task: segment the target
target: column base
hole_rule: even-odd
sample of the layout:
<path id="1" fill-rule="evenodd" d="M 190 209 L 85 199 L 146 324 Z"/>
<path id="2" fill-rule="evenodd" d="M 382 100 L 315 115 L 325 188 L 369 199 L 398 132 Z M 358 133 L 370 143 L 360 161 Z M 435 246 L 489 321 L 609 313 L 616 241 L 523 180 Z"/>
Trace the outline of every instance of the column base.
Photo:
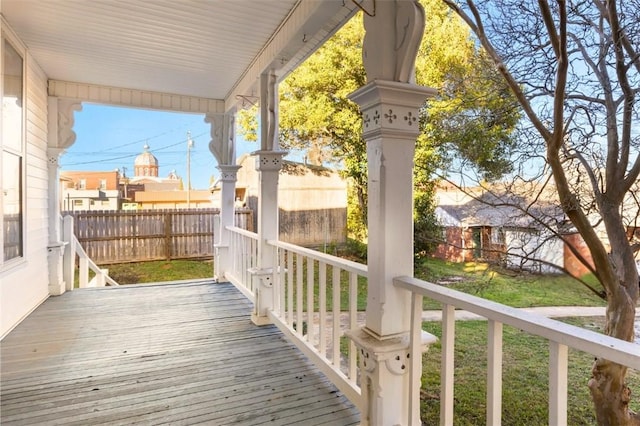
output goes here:
<path id="1" fill-rule="evenodd" d="M 50 244 L 47 246 L 48 254 L 48 264 L 49 272 L 48 276 L 49 280 L 48 290 L 50 295 L 55 296 L 63 294 L 66 290 L 66 284 L 63 275 L 63 257 L 66 243 L 62 242 L 55 242 Z"/>
<path id="2" fill-rule="evenodd" d="M 251 318 L 253 323 L 260 326 L 267 325 L 272 323 L 268 316 L 268 312 L 274 308 L 274 295 L 273 286 L 274 278 L 273 273 L 273 268 L 250 268 L 249 271 L 251 278 L 255 296 L 254 311 Z"/>
<path id="3" fill-rule="evenodd" d="M 358 329 L 347 331 L 345 335 L 353 341 L 358 349 L 359 366 L 361 381 L 361 392 L 363 400 L 361 413 L 362 417 L 361 422 L 362 426 L 373 425 L 395 425 L 420 424 L 418 410 L 410 415 L 414 417 L 409 420 L 410 392 L 411 383 L 410 370 L 411 358 L 409 332 L 380 340 L 363 327 Z M 437 341 L 437 337 L 422 331 L 421 353 L 427 351 L 429 345 Z M 414 389 L 415 396 L 420 389 Z"/>
<path id="4" fill-rule="evenodd" d="M 255 313 L 252 313 L 251 318 L 252 323 L 258 326 L 272 325 L 272 321 L 267 317 L 269 316 L 260 316 Z"/>

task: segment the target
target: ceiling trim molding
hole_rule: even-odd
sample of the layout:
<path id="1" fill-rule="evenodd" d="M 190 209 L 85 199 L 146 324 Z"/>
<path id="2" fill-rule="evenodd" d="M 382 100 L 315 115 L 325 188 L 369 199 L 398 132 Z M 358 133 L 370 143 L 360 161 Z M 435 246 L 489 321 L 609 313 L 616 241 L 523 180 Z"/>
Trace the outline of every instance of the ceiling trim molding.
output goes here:
<path id="1" fill-rule="evenodd" d="M 277 74 L 279 80 L 283 78 L 312 53 L 356 13 L 357 9 L 351 2 L 339 1 L 300 0 L 295 7 L 251 64 L 226 96 L 227 110 L 238 103 L 237 96 L 256 96 L 258 92 L 257 86 L 261 74 L 268 70 L 274 70 Z"/>
<path id="2" fill-rule="evenodd" d="M 89 102 L 110 105 L 189 113 L 225 113 L 225 103 L 221 100 L 173 94 L 90 84 L 55 80 L 48 80 L 48 92 L 49 96 L 79 100 L 81 102 Z"/>

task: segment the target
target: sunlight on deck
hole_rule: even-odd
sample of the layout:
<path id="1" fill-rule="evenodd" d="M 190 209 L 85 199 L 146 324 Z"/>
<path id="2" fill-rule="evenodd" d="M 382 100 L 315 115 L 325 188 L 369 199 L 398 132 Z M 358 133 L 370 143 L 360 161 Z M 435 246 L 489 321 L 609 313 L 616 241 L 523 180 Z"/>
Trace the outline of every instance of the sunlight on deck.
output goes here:
<path id="1" fill-rule="evenodd" d="M 1 410 L 0 421 L 3 425 L 56 424 L 73 425 L 122 424 L 226 424 L 249 425 L 263 424 L 350 425 L 359 423 L 359 415 L 351 403 L 273 326 L 257 327 L 250 322 L 251 303 L 230 284 L 215 284 L 209 281 L 194 281 L 186 283 L 129 286 L 79 290 L 49 299 L 1 342 Z"/>

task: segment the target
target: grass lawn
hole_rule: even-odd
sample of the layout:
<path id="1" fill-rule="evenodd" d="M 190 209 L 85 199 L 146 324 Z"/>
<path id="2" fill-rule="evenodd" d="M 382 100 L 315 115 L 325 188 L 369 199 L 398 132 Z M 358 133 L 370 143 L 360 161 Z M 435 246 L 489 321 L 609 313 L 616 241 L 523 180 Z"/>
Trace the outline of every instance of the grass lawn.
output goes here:
<path id="1" fill-rule="evenodd" d="M 503 425 L 548 425 L 548 342 L 544 339 L 532 336 L 506 325 L 503 334 Z M 456 323 L 454 414 L 456 425 L 472 425 L 485 424 L 486 410 L 487 321 L 461 321 Z M 593 360 L 593 356 L 570 349 L 569 356 L 568 425 L 596 425 L 595 417 L 587 385 Z M 421 413 L 424 424 L 439 424 L 440 363 L 441 349 L 439 342 L 430 347 L 429 352 L 423 357 L 423 381 L 421 401 Z M 569 318 L 562 320 L 572 324 L 601 331 L 603 326 L 603 318 Z M 634 395 L 640 394 L 640 371 L 629 371 L 628 380 Z M 423 324 L 423 329 L 441 338 L 441 323 L 429 322 Z M 640 411 L 640 401 L 636 395 L 632 396 L 631 410 Z"/>
<path id="2" fill-rule="evenodd" d="M 525 273 L 519 273 L 483 263 L 471 262 L 460 264 L 433 259 L 424 259 L 416 263 L 415 272 L 415 277 L 436 283 L 442 283 L 450 288 L 517 308 L 526 307 L 553 306 L 605 306 L 605 302 L 573 278 L 561 275 L 541 275 Z M 425 298 L 424 309 L 439 309 L 441 305 Z M 585 279 L 593 287 L 599 290 L 600 286 L 592 276 Z"/>
<path id="3" fill-rule="evenodd" d="M 213 278 L 213 264 L 212 260 L 172 260 L 170 261 L 157 261 L 134 263 L 107 265 L 103 267 L 109 269 L 109 275 L 120 284 L 131 284 L 183 280 L 205 278 Z"/>

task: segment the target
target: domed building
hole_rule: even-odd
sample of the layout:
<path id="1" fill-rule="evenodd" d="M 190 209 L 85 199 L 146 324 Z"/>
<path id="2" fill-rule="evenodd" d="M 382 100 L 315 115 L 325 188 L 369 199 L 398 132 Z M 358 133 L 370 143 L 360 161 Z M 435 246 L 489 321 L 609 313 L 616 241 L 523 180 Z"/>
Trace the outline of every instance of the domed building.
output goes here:
<path id="1" fill-rule="evenodd" d="M 142 153 L 137 156 L 134 161 L 134 176 L 130 178 L 124 178 L 127 188 L 125 197 L 130 201 L 131 208 L 140 209 L 156 209 L 197 208 L 211 208 L 211 192 L 207 190 L 185 190 L 181 177 L 173 170 L 165 177 L 159 177 L 159 161 L 150 151 L 150 146 L 145 143 Z"/>
<path id="2" fill-rule="evenodd" d="M 145 144 L 143 148 L 144 152 L 137 156 L 134 162 L 134 176 L 145 176 L 158 177 L 158 172 L 159 166 L 157 158 L 149 151 L 150 148 L 148 144 Z"/>

